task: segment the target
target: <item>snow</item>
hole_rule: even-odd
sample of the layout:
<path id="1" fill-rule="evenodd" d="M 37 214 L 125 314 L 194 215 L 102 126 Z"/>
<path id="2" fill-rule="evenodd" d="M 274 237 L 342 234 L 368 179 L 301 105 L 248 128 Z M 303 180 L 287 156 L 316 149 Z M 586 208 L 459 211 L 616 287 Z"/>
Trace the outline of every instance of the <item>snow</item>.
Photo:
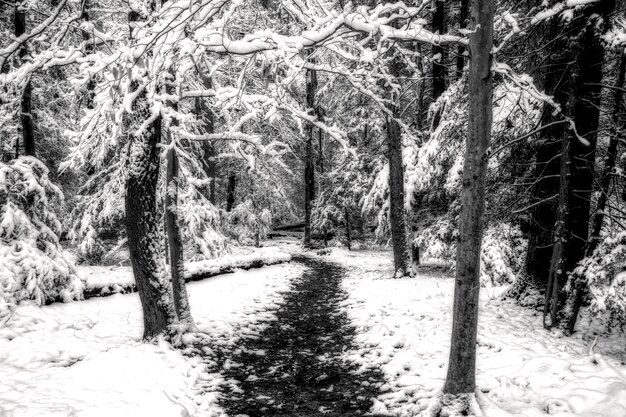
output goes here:
<path id="1" fill-rule="evenodd" d="M 597 417 L 623 417 L 626 413 L 626 347 L 623 334 L 603 332 L 596 324 L 584 319 L 580 322 L 581 330 L 570 338 L 542 329 L 541 314 L 499 298 L 505 287 L 481 289 L 477 369 L 478 401 L 484 415 L 489 417 L 516 416 L 532 417 L 545 415 Z M 393 270 L 390 251 L 368 250 L 352 252 L 335 248 L 326 258 L 344 264 L 351 275 L 343 281 L 349 297 L 344 304 L 357 330 L 357 339 L 360 349 L 347 355 L 347 359 L 360 364 L 363 368 L 375 366 L 383 370 L 386 380 L 374 405 L 376 413 L 403 416 L 427 415 L 426 410 L 443 386 L 446 373 L 450 342 L 453 288 L 454 280 L 448 276 L 427 276 L 422 273 L 415 278 L 391 279 Z M 590 349 L 597 336 L 597 344 L 590 355 Z"/>
<path id="2" fill-rule="evenodd" d="M 288 253 L 281 251 L 277 246 L 255 248 L 251 251 L 241 248 L 232 254 L 227 254 L 219 258 L 195 262 L 189 262 L 185 264 L 186 271 L 185 276 L 187 280 L 200 278 L 229 272 L 238 268 L 249 268 L 262 265 L 270 265 L 290 261 L 291 257 Z M 103 296 L 115 293 L 124 293 L 134 291 L 135 287 L 131 266 L 96 266 L 85 265 L 77 267 L 78 275 L 86 281 L 85 290 L 86 294 L 93 296 Z"/>
<path id="3" fill-rule="evenodd" d="M 142 330 L 141 310 L 137 293 L 41 307 L 19 305 L 5 324 L 0 323 L 0 413 L 2 417 L 66 416 L 134 416 L 168 417 L 200 414 L 204 416 L 219 415 L 219 409 L 214 403 L 216 395 L 200 395 L 195 389 L 199 383 L 214 387 L 220 375 L 206 373 L 200 362 L 185 357 L 166 342 L 148 344 L 141 342 Z M 276 304 L 280 298 L 278 291 L 285 290 L 291 277 L 302 269 L 292 264 L 281 264 L 248 271 L 239 271 L 188 284 L 192 312 L 199 329 L 231 343 L 235 342 L 239 326 L 257 320 L 258 313 Z M 123 281 L 127 268 L 113 268 L 108 275 L 114 280 Z"/>

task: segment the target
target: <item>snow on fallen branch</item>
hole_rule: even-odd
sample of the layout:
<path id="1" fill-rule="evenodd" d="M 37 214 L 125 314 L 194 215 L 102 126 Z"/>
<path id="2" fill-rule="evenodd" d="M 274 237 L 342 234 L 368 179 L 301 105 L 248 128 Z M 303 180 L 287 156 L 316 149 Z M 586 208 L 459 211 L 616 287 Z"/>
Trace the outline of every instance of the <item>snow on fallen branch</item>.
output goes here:
<path id="1" fill-rule="evenodd" d="M 292 259 L 290 254 L 281 251 L 276 247 L 264 247 L 249 254 L 239 255 L 227 255 L 220 258 L 186 263 L 185 268 L 185 278 L 187 282 L 200 280 L 218 275 L 231 273 L 238 269 L 250 269 L 288 262 Z M 84 297 L 89 298 L 107 296 L 118 293 L 137 292 L 131 270 L 125 273 L 115 275 L 111 273 L 95 274 L 86 277 L 86 282 L 84 290 Z"/>

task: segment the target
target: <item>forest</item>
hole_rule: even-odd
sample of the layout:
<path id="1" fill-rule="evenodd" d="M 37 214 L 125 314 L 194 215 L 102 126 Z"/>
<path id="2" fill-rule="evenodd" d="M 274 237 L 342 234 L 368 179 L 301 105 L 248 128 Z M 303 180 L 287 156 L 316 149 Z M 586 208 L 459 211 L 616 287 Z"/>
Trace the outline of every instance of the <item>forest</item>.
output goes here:
<path id="1" fill-rule="evenodd" d="M 215 416 L 354 416 L 625 417 L 626 407 L 626 0 L 417 0 L 394 2 L 331 0 L 0 0 L 0 416 Z"/>

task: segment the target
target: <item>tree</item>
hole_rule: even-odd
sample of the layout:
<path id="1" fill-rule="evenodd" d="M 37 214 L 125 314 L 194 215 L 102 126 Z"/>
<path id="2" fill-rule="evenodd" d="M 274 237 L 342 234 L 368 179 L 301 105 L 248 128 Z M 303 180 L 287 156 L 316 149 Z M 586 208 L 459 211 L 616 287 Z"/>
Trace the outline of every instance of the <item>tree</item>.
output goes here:
<path id="1" fill-rule="evenodd" d="M 175 117 L 170 120 L 169 125 L 166 125 L 168 141 L 166 177 L 166 189 L 164 198 L 167 240 L 168 245 L 174 309 L 180 323 L 189 326 L 193 326 L 188 297 L 186 289 L 183 246 L 181 236 L 178 200 L 179 196 L 180 174 L 179 162 L 177 152 L 177 143 L 171 128 L 178 125 Z M 166 91 L 169 97 L 174 95 L 176 76 L 173 68 L 170 68 L 166 82 Z M 169 105 L 174 112 L 178 112 L 178 103 L 174 102 Z"/>
<path id="2" fill-rule="evenodd" d="M 472 3 L 471 20 L 473 31 L 470 36 L 470 49 L 468 129 L 461 192 L 461 211 L 459 217 L 459 237 L 457 249 L 456 275 L 454 299 L 452 341 L 444 393 L 452 395 L 475 392 L 475 370 L 479 291 L 480 253 L 483 230 L 483 224 L 485 193 L 485 180 L 490 142 L 492 119 L 492 89 L 491 52 L 493 45 L 493 27 L 494 5 L 492 0 L 477 0 Z"/>
<path id="3" fill-rule="evenodd" d="M 393 249 L 395 276 L 412 275 L 411 257 L 409 251 L 406 220 L 404 190 L 404 175 L 402 133 L 397 119 L 400 115 L 399 102 L 399 91 L 394 91 L 395 86 L 390 86 L 392 101 L 394 105 L 392 115 L 386 115 L 387 145 L 387 156 L 389 167 L 389 218 Z M 390 73 L 396 78 L 400 76 L 401 66 L 399 54 L 395 50 L 390 65 Z"/>
<path id="4" fill-rule="evenodd" d="M 167 331 L 177 321 L 171 298 L 170 289 L 161 255 L 158 228 L 158 213 L 156 196 L 160 159 L 157 145 L 161 137 L 161 118 L 157 117 L 147 126 L 141 126 L 145 120 L 150 120 L 152 115 L 147 96 L 146 86 L 141 86 L 139 80 L 133 79 L 129 89 L 137 95 L 132 104 L 132 113 L 125 116 L 124 130 L 130 144 L 129 170 L 125 188 L 125 221 L 131 262 L 136 284 L 142 305 L 144 326 L 144 338 L 150 338 Z M 134 29 L 132 24 L 139 20 L 140 12 L 132 9 L 129 15 L 131 38 Z"/>
<path id="5" fill-rule="evenodd" d="M 304 201 L 304 209 L 305 225 L 303 245 L 306 249 L 311 247 L 311 214 L 313 202 L 315 199 L 315 167 L 313 150 L 314 128 L 311 123 L 307 123 L 306 131 L 304 163 L 304 192 L 305 196 Z M 312 118 L 317 114 L 316 110 L 315 95 L 317 91 L 317 72 L 313 69 L 306 69 L 306 96 L 307 112 Z"/>
<path id="6" fill-rule="evenodd" d="M 36 156 L 35 147 L 35 143 L 32 108 L 32 85 L 29 74 L 29 79 L 27 79 L 22 95 L 21 102 L 20 116 L 22 133 L 22 139 L 25 155 L 30 156 Z M 16 2 L 14 9 L 14 34 L 17 39 L 26 33 L 26 15 L 22 3 Z M 23 42 L 19 50 L 18 59 L 23 60 L 28 54 L 26 42 Z M 16 159 L 19 155 L 19 140 L 16 140 Z"/>
<path id="7" fill-rule="evenodd" d="M 573 57 L 573 63 L 568 63 L 569 84 L 571 92 L 568 96 L 566 111 L 574 120 L 576 130 L 564 133 L 563 140 L 569 141 L 561 153 L 561 160 L 566 159 L 561 165 L 561 176 L 558 218 L 555 230 L 550 272 L 545 300 L 544 317 L 544 326 L 549 329 L 561 320 L 561 310 L 565 302 L 566 295 L 564 289 L 568 275 L 584 257 L 589 236 L 589 224 L 595 166 L 598 131 L 600 116 L 600 100 L 602 73 L 604 58 L 604 47 L 597 31 L 604 32 L 605 23 L 615 6 L 615 2 L 610 1 L 590 5 L 583 10 L 573 23 L 575 31 L 571 46 Z"/>
<path id="8" fill-rule="evenodd" d="M 595 206 L 595 213 L 592 218 L 591 227 L 585 248 L 584 259 L 592 257 L 601 241 L 601 234 L 606 216 L 606 211 L 609 198 L 611 192 L 610 188 L 614 175 L 621 132 L 619 128 L 621 111 L 623 111 L 623 88 L 626 70 L 626 56 L 623 51 L 619 55 L 617 82 L 612 92 L 613 104 L 610 137 L 602 171 L 600 177 L 599 196 Z M 562 326 L 566 334 L 570 334 L 574 332 L 579 313 L 586 291 L 586 279 L 578 267 L 570 274 L 570 289 L 563 311 L 563 321 Z"/>
<path id="9" fill-rule="evenodd" d="M 459 28 L 465 28 L 467 24 L 468 16 L 469 4 L 469 0 L 460 0 L 459 23 Z M 456 68 L 457 78 L 461 78 L 465 64 L 465 56 L 464 58 L 465 49 L 462 45 L 458 45 L 457 54 Z"/>

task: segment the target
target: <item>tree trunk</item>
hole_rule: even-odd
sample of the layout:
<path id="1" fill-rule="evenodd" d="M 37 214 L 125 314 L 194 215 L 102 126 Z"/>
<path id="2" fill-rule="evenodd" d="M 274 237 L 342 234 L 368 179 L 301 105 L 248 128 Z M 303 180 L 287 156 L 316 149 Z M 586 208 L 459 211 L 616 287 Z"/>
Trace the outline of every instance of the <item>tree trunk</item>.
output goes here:
<path id="1" fill-rule="evenodd" d="M 174 140 L 171 130 L 168 127 L 167 136 L 170 147 L 167 152 L 166 185 L 166 192 L 164 200 L 165 206 L 166 229 L 168 245 L 174 309 L 180 323 L 184 325 L 193 327 L 194 323 L 191 314 L 184 276 L 184 255 L 178 213 L 178 191 L 180 182 L 179 173 L 179 163 L 177 155 L 176 146 L 171 146 Z M 173 67 L 168 74 L 166 90 L 169 97 L 175 94 L 175 77 Z M 176 112 L 178 111 L 178 102 L 170 103 L 170 107 Z M 177 126 L 177 119 L 172 119 L 171 126 Z"/>
<path id="2" fill-rule="evenodd" d="M 144 338 L 148 339 L 167 331 L 170 326 L 176 322 L 176 317 L 173 309 L 170 289 L 160 251 L 156 196 L 160 159 L 157 147 L 161 134 L 161 122 L 160 117 L 139 136 L 135 137 L 135 132 L 142 122 L 150 116 L 150 106 L 144 89 L 135 99 L 132 105 L 132 114 L 125 115 L 124 132 L 131 147 L 129 154 L 129 170 L 126 182 L 125 211 L 125 222 L 132 268 L 143 311 L 144 331 Z M 138 13 L 131 11 L 129 15 L 129 21 L 137 21 Z M 135 91 L 139 86 L 139 82 L 132 80 L 130 91 Z"/>
<path id="3" fill-rule="evenodd" d="M 215 146 L 213 142 L 207 140 L 202 142 L 202 152 L 203 150 L 202 164 L 209 181 L 209 188 L 206 196 L 213 205 L 216 205 L 215 191 L 216 189 L 215 184 L 217 173 L 217 168 Z M 195 104 L 197 117 L 200 117 L 202 121 L 201 126 L 204 134 L 210 134 L 214 133 L 214 115 L 209 106 L 205 103 L 201 97 L 197 97 Z M 203 75 L 202 80 L 204 89 L 212 89 L 212 82 L 211 78 Z"/>
<path id="4" fill-rule="evenodd" d="M 468 22 L 468 18 L 469 0 L 460 0 L 459 23 L 459 28 L 465 28 Z M 459 45 L 457 52 L 458 55 L 456 64 L 457 78 L 461 78 L 463 74 L 463 71 L 465 63 L 465 58 L 463 55 L 465 51 L 465 47 Z"/>
<path id="5" fill-rule="evenodd" d="M 346 230 L 346 234 L 347 244 L 348 250 L 351 250 L 351 227 L 350 223 L 349 210 L 347 206 L 345 208 L 345 214 Z"/>
<path id="6" fill-rule="evenodd" d="M 393 117 L 387 116 L 386 120 L 389 173 L 390 223 L 393 251 L 395 276 L 411 275 L 413 271 L 411 264 L 406 224 L 406 215 L 404 205 L 404 171 L 402 155 L 402 139 L 400 126 L 396 119 L 400 113 L 400 104 L 397 92 L 392 91 Z M 390 64 L 390 72 L 392 76 L 399 77 L 401 69 L 398 55 L 394 55 Z"/>
<path id="7" fill-rule="evenodd" d="M 94 78 L 91 75 L 87 84 L 87 92 L 85 106 L 86 108 L 91 110 L 94 109 L 94 103 L 96 83 Z M 95 50 L 95 39 L 92 33 L 83 30 L 82 35 L 83 40 L 85 43 L 85 55 L 92 54 Z M 86 22 L 90 21 L 91 0 L 84 0 L 83 7 L 82 16 L 82 20 Z"/>
<path id="8" fill-rule="evenodd" d="M 432 49 L 433 57 L 432 73 L 433 83 L 432 95 L 433 101 L 437 100 L 446 89 L 446 77 L 445 54 L 445 49 L 439 45 L 434 45 Z M 444 34 L 446 32 L 445 19 L 445 2 L 442 0 L 434 0 L 434 7 L 432 24 L 434 33 Z"/>
<path id="9" fill-rule="evenodd" d="M 32 110 L 32 87 L 30 75 L 26 81 L 21 100 L 20 119 L 22 131 L 22 140 L 25 155 L 36 157 L 35 143 Z M 14 34 L 16 38 L 22 35 L 26 32 L 26 17 L 24 11 L 20 9 L 21 4 L 16 3 L 14 10 Z M 20 60 L 24 59 L 28 52 L 25 44 L 23 44 L 20 49 L 18 56 Z M 16 157 L 19 157 L 19 142 L 16 146 Z"/>
<path id="10" fill-rule="evenodd" d="M 534 170 L 534 176 L 537 182 L 532 189 L 532 201 L 534 205 L 530 212 L 529 221 L 528 247 L 525 262 L 525 273 L 529 290 L 545 291 L 550 269 L 553 245 L 553 232 L 555 223 L 557 219 L 557 198 L 559 194 L 560 180 L 560 154 L 562 147 L 562 139 L 567 133 L 567 126 L 563 124 L 556 124 L 541 131 L 536 148 L 536 158 Z M 565 75 L 572 56 L 567 47 L 566 35 L 560 33 L 562 27 L 557 19 L 553 19 L 546 41 L 550 39 L 555 39 L 556 44 L 546 61 L 543 81 L 544 89 L 565 109 L 567 105 L 569 89 L 569 78 Z M 546 105 L 540 122 L 544 125 L 557 121 L 560 116 L 554 114 L 553 109 Z M 524 291 L 519 296 L 523 298 Z"/>
<path id="11" fill-rule="evenodd" d="M 543 322 L 544 328 L 549 329 L 557 323 L 557 314 L 561 305 L 562 293 L 562 287 L 565 280 L 566 274 L 565 266 L 566 260 L 569 255 L 565 253 L 565 248 L 567 243 L 571 238 L 570 228 L 568 223 L 569 195 L 570 186 L 569 181 L 570 174 L 569 169 L 569 164 L 570 148 L 569 137 L 565 136 L 562 141 L 562 146 L 560 162 L 561 167 L 560 176 L 560 188 L 557 220 L 555 225 L 553 249 L 551 259 L 551 264 L 546 289 L 543 316 Z"/>
<path id="12" fill-rule="evenodd" d="M 236 182 L 236 177 L 235 173 L 231 173 L 228 177 L 227 192 L 227 199 L 226 212 L 230 212 L 234 206 L 235 202 Z"/>
<path id="13" fill-rule="evenodd" d="M 617 153 L 621 132 L 619 128 L 620 115 L 623 110 L 623 88 L 626 70 L 626 56 L 622 51 L 619 65 L 616 89 L 612 90 L 613 98 L 613 104 L 612 125 L 609 143 L 601 177 L 599 195 L 592 223 L 590 235 L 585 248 L 585 257 L 592 256 L 600 241 L 600 235 L 603 225 L 610 188 L 617 158 Z M 563 327 L 565 334 L 570 335 L 575 331 L 575 327 L 586 289 L 585 277 L 573 272 L 570 278 L 572 290 L 568 295 L 564 310 Z"/>
<path id="14" fill-rule="evenodd" d="M 307 123 L 307 134 L 304 159 L 304 173 L 305 195 L 304 207 L 305 213 L 305 228 L 303 245 L 306 249 L 311 247 L 311 217 L 312 203 L 315 198 L 315 183 L 314 160 L 313 150 L 314 128 L 311 123 Z M 317 75 L 315 70 L 307 69 L 306 88 L 307 105 L 308 115 L 316 115 L 315 96 L 317 88 Z"/>
<path id="15" fill-rule="evenodd" d="M 450 394 L 473 393 L 475 389 L 475 372 L 477 325 L 478 319 L 480 257 L 482 237 L 485 195 L 485 180 L 492 123 L 492 93 L 491 52 L 493 44 L 493 22 L 494 6 L 492 0 L 475 0 L 472 4 L 472 21 L 474 29 L 470 36 L 469 109 L 468 128 L 461 194 L 461 210 L 459 218 L 459 237 L 457 247 L 456 278 L 454 299 L 452 341 L 447 376 L 443 393 Z"/>
<path id="16" fill-rule="evenodd" d="M 597 33 L 599 28 L 606 27 L 606 21 L 616 5 L 613 1 L 592 4 L 584 8 L 582 12 L 573 22 L 576 36 L 573 43 L 573 63 L 569 63 L 571 92 L 567 109 L 575 121 L 577 133 L 589 143 L 585 144 L 568 131 L 569 141 L 569 177 L 566 182 L 567 188 L 566 210 L 559 210 L 559 215 L 565 215 L 567 220 L 557 222 L 557 228 L 563 224 L 566 230 L 555 234 L 555 245 L 553 249 L 550 277 L 546 294 L 546 305 L 544 311 L 544 327 L 550 328 L 560 323 L 565 313 L 561 311 L 566 299 L 563 289 L 568 273 L 573 272 L 577 264 L 584 258 L 589 235 L 589 222 L 595 165 L 595 158 L 600 112 L 600 100 L 604 50 L 601 37 Z M 564 241 L 561 248 L 556 244 L 562 234 Z M 563 181 L 560 192 L 563 193 Z M 545 313 L 549 309 L 549 318 Z M 560 262 L 555 263 L 557 256 Z"/>

